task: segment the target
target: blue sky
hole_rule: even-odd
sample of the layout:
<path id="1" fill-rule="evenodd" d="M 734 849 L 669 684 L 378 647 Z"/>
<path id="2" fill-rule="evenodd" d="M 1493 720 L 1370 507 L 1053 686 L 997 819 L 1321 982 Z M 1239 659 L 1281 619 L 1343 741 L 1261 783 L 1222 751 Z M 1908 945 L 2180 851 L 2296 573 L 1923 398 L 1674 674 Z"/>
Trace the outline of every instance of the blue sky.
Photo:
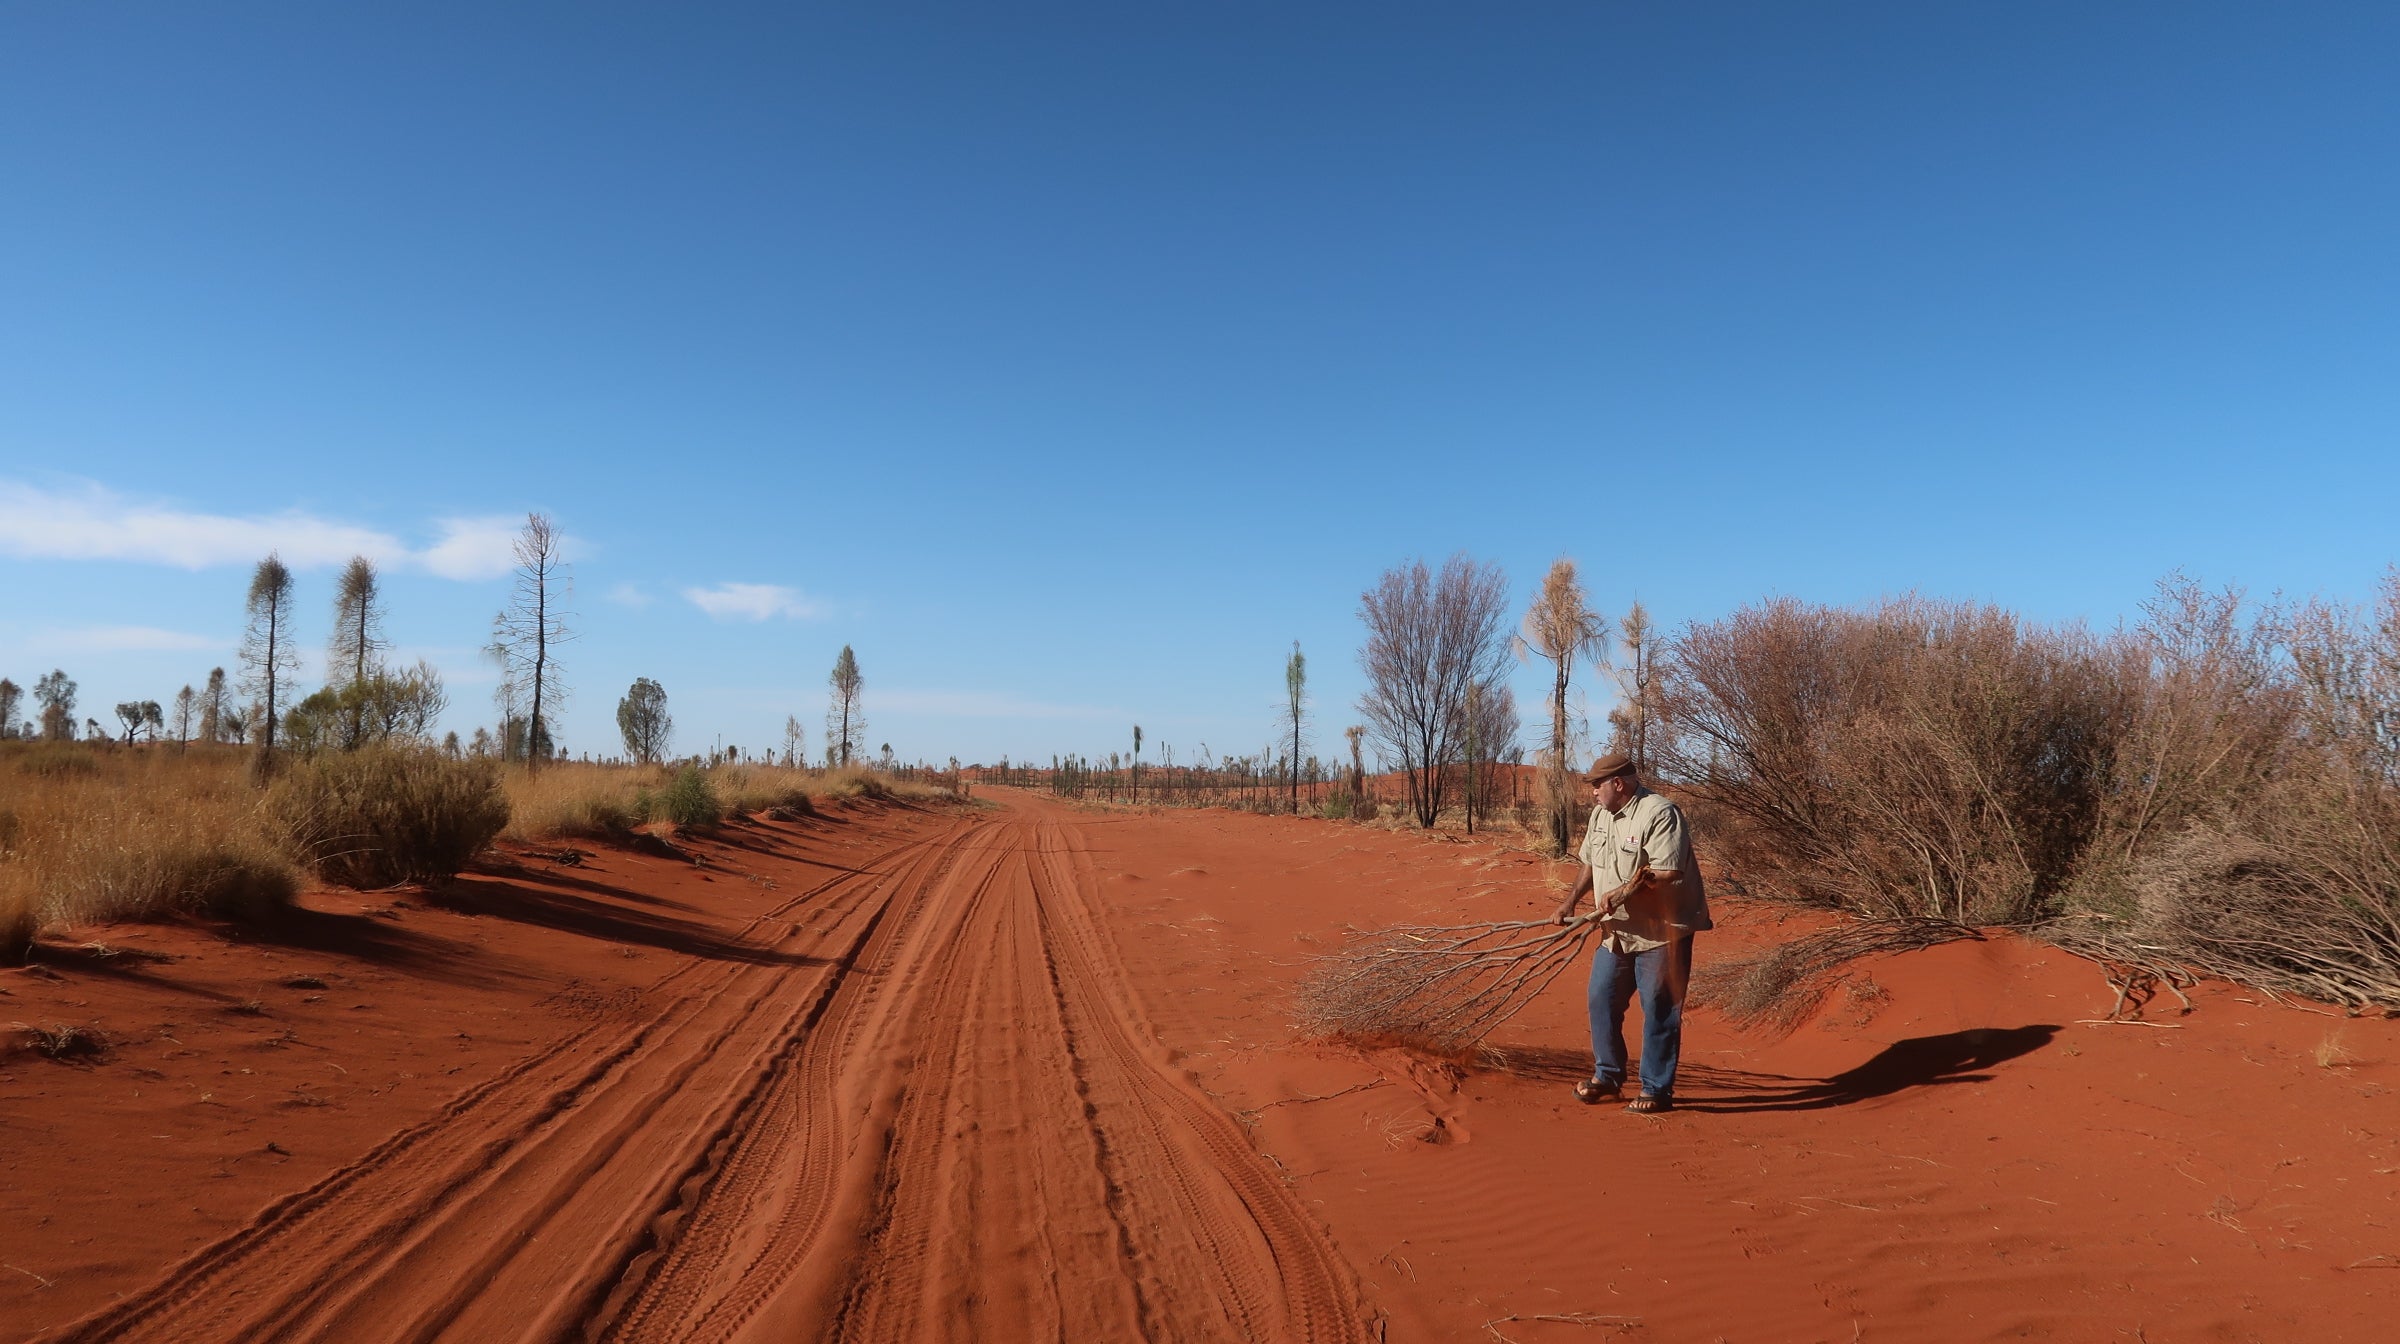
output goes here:
<path id="1" fill-rule="evenodd" d="M 1554 556 L 1576 557 L 1609 612 L 1639 596 L 1669 628 L 1775 593 L 1840 603 L 1911 589 L 2113 625 L 2167 572 L 2357 600 L 2399 554 L 2389 503 L 2400 478 L 2399 11 L 2373 5 L 1069 6 L 638 7 L 7 6 L 0 30 L 0 676 L 69 669 L 90 712 L 172 691 L 232 657 L 248 568 L 271 545 L 299 568 L 304 641 L 322 642 L 337 564 L 360 548 L 386 563 L 393 637 L 446 671 L 460 729 L 491 718 L 485 642 L 512 519 L 543 509 L 575 540 L 568 749 L 614 751 L 613 704 L 637 674 L 667 686 L 683 750 L 769 743 L 792 712 L 819 738 L 826 671 L 845 642 L 859 653 L 873 740 L 910 757 L 986 759 L 1149 743 L 1241 752 L 1266 741 L 1291 641 L 1309 653 L 1322 744 L 1355 718 L 1358 595 L 1388 564 L 1462 551 L 1506 567 L 1521 603 Z"/>

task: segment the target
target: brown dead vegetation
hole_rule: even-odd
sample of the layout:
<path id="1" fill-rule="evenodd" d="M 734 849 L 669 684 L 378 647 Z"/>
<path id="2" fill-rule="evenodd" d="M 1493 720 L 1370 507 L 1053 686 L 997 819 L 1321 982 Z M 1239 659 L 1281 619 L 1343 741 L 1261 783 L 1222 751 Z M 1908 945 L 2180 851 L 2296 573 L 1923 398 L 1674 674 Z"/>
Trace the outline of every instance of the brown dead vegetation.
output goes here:
<path id="1" fill-rule="evenodd" d="M 2400 571 L 2365 612 L 2321 601 L 2248 607 L 2237 592 L 2210 593 L 2179 577 L 2165 582 L 2139 628 L 2107 635 L 2026 621 L 2002 609 L 1901 597 L 1858 611 L 1776 601 L 1691 627 L 1676 644 L 1654 708 L 1665 775 L 1689 789 L 1714 847 L 1748 891 L 1881 920 L 2036 926 L 2083 954 L 2135 968 L 2183 968 L 2352 1007 L 2400 1004 Z"/>
<path id="2" fill-rule="evenodd" d="M 499 833 L 534 840 L 581 836 L 632 839 L 637 826 L 668 818 L 669 771 L 651 767 L 557 764 L 537 775 L 502 771 L 490 760 L 381 748 L 293 756 L 264 791 L 249 777 L 246 754 L 229 748 L 126 747 L 117 743 L 0 743 L 0 956 L 22 951 L 43 927 L 183 916 L 256 919 L 287 907 L 309 873 L 328 883 L 365 889 L 442 878 L 460 870 Z M 863 797 L 928 801 L 947 795 L 933 786 L 894 780 L 863 766 L 817 771 L 729 765 L 698 772 L 714 817 L 772 811 L 795 818 L 814 811 L 813 799 Z"/>

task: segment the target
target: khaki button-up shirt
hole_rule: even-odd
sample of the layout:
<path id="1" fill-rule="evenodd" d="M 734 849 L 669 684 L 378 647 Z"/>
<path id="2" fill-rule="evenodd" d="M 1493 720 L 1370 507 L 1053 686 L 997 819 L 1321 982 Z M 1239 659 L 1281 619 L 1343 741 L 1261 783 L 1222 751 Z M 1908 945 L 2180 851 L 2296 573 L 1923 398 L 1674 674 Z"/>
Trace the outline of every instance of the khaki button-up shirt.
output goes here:
<path id="1" fill-rule="evenodd" d="M 1686 822 L 1677 806 L 1663 797 L 1643 787 L 1616 813 L 1594 806 L 1578 857 L 1592 868 L 1595 902 L 1622 885 L 1646 865 L 1660 879 L 1635 894 L 1622 911 L 1599 921 L 1605 945 L 1614 952 L 1640 952 L 1663 946 L 1692 933 L 1713 928 L 1697 863 L 1693 857 Z"/>

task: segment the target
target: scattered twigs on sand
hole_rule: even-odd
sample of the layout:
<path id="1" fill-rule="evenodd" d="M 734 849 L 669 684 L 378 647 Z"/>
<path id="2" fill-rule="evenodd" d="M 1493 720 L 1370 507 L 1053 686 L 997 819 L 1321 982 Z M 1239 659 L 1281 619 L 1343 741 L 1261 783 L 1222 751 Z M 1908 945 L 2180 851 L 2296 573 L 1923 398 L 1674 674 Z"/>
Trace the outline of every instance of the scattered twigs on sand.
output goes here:
<path id="1" fill-rule="evenodd" d="M 1443 926 L 1406 926 L 1353 932 L 1345 948 L 1324 957 L 1303 981 L 1298 996 L 1298 1026 L 1309 1034 L 1355 1040 L 1395 1040 L 1450 1053 L 1468 1048 L 1539 995 L 1576 957 L 1589 936 L 1592 918 L 1586 914 L 1563 925 L 1543 920 Z"/>
<path id="2" fill-rule="evenodd" d="M 1502 1333 L 1497 1327 L 1505 1323 L 1526 1322 L 1556 1323 L 1592 1327 L 1608 1327 L 1623 1330 L 1637 1328 L 1641 1322 L 1641 1317 L 1605 1315 L 1582 1312 L 1561 1313 L 1510 1314 L 1494 1318 L 1484 1323 L 1484 1329 L 1495 1337 L 1510 1344 L 1517 1344 L 1511 1337 Z"/>
<path id="3" fill-rule="evenodd" d="M 1963 940 L 1981 940 L 1982 934 L 1972 927 L 1944 920 L 1907 918 L 1858 921 L 1811 933 L 1751 956 L 1702 963 L 1694 976 L 1692 999 L 1717 1008 L 1738 1025 L 1768 1022 L 1786 1028 L 1796 1025 L 1819 1005 L 1851 964 L 1870 955 L 1915 950 Z"/>

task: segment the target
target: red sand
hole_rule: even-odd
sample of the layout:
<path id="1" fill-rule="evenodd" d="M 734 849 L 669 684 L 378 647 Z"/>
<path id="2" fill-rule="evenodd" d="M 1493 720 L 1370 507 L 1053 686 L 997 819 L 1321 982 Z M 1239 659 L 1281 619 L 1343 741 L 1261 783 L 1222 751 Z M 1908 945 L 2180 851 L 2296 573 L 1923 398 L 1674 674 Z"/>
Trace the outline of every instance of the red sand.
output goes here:
<path id="1" fill-rule="evenodd" d="M 134 925 L 86 932 L 115 954 L 47 947 L 35 968 L 0 971 L 0 1020 L 98 1026 L 114 1044 L 97 1063 L 1 1056 L 0 1334 L 98 1340 L 694 1339 L 1697 1340 L 2385 1340 L 2400 1272 L 2400 1116 L 2389 1093 L 2400 1023 L 2340 1020 L 2210 985 L 2189 1018 L 2152 1010 L 2157 1026 L 2091 1025 L 2111 996 L 2086 963 L 2010 938 L 1892 957 L 1789 1038 L 1733 1033 L 1704 1009 L 1687 1026 L 1684 1110 L 1655 1120 L 1573 1103 L 1567 1085 L 1587 1067 L 1578 984 L 1563 981 L 1496 1039 L 1506 1063 L 1478 1068 L 1294 1043 L 1286 1022 L 1295 978 L 1349 924 L 1528 917 L 1555 905 L 1549 866 L 1485 843 L 1240 814 L 1103 811 L 997 790 L 998 808 L 935 812 L 858 805 L 804 823 L 740 823 L 683 859 L 605 849 L 570 867 L 524 852 L 433 893 L 319 894 L 272 938 Z M 1774 936 L 1773 915 L 1724 900 L 1703 959 Z"/>

